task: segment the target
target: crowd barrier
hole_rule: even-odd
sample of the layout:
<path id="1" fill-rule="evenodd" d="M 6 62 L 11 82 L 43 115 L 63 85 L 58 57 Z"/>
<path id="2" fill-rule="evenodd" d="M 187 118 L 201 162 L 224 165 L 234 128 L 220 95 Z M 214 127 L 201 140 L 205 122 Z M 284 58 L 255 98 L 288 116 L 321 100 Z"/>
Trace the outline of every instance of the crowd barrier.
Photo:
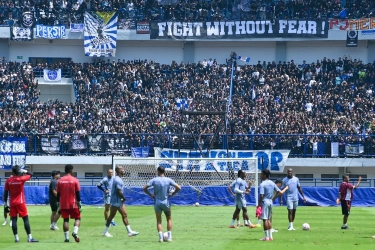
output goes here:
<path id="1" fill-rule="evenodd" d="M 227 187 L 208 187 L 201 189 L 201 193 L 190 187 L 182 187 L 181 192 L 171 198 L 172 204 L 186 206 L 192 205 L 198 202 L 202 205 L 223 206 L 230 206 L 234 204 L 234 198 L 229 192 Z M 304 187 L 303 189 L 307 202 L 304 204 L 300 196 L 299 205 L 304 206 L 333 206 L 337 204 L 335 202 L 338 195 L 338 187 Z M 26 204 L 44 205 L 49 204 L 48 191 L 48 186 L 25 186 Z M 81 193 L 82 203 L 85 205 L 103 205 L 103 193 L 95 186 L 83 186 L 81 189 Z M 124 194 L 127 199 L 125 203 L 128 205 L 153 205 L 153 200 L 145 194 L 143 192 L 141 188 L 132 188 L 130 189 L 125 189 Z M 360 188 L 354 191 L 354 199 L 352 205 L 355 206 L 375 206 L 375 188 Z M 251 194 L 246 196 L 247 201 L 249 205 L 255 205 L 254 191 L 253 187 Z M 0 203 L 3 204 L 3 195 L 4 187 L 0 187 Z M 275 201 L 275 205 L 277 205 L 279 201 Z"/>
<path id="2" fill-rule="evenodd" d="M 269 149 L 278 150 L 285 149 L 290 150 L 289 157 L 296 157 L 300 158 L 313 157 L 375 157 L 375 135 L 364 135 L 344 134 L 332 135 L 326 134 L 322 135 L 306 134 L 235 134 L 221 135 L 215 139 L 213 145 L 210 144 L 215 135 L 211 134 L 201 134 L 202 143 L 199 145 L 191 134 L 183 134 L 180 141 L 180 134 L 141 134 L 137 133 L 129 134 L 112 134 L 108 133 L 104 134 L 91 134 L 83 135 L 67 133 L 61 134 L 33 134 L 31 133 L 20 136 L 29 138 L 26 147 L 26 153 L 29 155 L 112 155 L 110 154 L 130 156 L 132 147 L 150 147 L 150 156 L 154 156 L 154 147 L 191 150 L 191 152 L 199 152 L 199 149 L 205 150 L 214 148 L 218 149 L 241 150 L 260 150 Z M 0 137 L 1 141 L 13 137 L 3 133 Z M 313 146 L 313 139 L 318 140 L 317 147 L 314 153 Z"/>

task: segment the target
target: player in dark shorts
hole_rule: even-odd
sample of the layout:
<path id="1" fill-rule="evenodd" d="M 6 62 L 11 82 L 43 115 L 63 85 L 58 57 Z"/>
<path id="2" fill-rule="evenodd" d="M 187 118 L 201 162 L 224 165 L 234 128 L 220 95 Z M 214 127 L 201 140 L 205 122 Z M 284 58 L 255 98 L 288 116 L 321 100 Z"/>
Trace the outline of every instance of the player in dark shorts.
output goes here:
<path id="1" fill-rule="evenodd" d="M 52 178 L 49 185 L 49 199 L 51 210 L 51 215 L 50 219 L 51 223 L 50 228 L 52 230 L 59 230 L 59 229 L 56 224 L 57 220 L 60 218 L 60 214 L 58 212 L 57 198 L 57 194 L 56 190 L 58 181 L 60 178 L 60 171 L 54 170 L 53 172 L 52 170 L 51 176 Z"/>

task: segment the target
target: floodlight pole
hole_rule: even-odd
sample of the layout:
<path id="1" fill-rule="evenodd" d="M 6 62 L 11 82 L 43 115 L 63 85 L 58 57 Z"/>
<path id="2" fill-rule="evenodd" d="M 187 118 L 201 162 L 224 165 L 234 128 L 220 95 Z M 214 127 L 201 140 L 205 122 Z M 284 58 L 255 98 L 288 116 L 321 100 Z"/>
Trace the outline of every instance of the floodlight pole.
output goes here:
<path id="1" fill-rule="evenodd" d="M 230 157 L 229 154 L 228 134 L 228 130 L 229 120 L 230 110 L 232 101 L 233 87 L 234 69 L 235 62 L 237 58 L 237 54 L 235 52 L 231 52 L 230 56 L 232 64 L 231 71 L 230 90 L 227 107 L 226 121 L 225 128 L 226 133 L 225 137 L 226 141 L 227 157 L 228 158 Z"/>
<path id="2" fill-rule="evenodd" d="M 226 129 L 228 128 L 229 118 L 228 116 L 230 115 L 230 111 L 232 99 L 233 85 L 234 68 L 234 60 L 232 57 L 232 64 L 231 73 L 230 90 L 228 101 L 227 108 L 226 125 Z"/>

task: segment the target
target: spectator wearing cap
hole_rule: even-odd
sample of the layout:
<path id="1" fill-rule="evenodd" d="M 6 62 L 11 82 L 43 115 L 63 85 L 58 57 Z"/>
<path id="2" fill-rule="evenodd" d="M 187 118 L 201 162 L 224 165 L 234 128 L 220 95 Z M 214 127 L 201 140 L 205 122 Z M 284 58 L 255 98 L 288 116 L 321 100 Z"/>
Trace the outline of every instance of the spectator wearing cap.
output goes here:
<path id="1" fill-rule="evenodd" d="M 59 209 L 58 205 L 57 196 L 57 190 L 56 192 L 58 180 L 60 179 L 60 171 L 56 170 L 54 170 L 53 172 L 52 170 L 51 176 L 52 178 L 49 185 L 49 199 L 51 210 L 52 211 L 50 219 L 51 223 L 50 228 L 52 230 L 59 230 L 59 229 L 56 224 L 57 221 L 60 217 Z"/>

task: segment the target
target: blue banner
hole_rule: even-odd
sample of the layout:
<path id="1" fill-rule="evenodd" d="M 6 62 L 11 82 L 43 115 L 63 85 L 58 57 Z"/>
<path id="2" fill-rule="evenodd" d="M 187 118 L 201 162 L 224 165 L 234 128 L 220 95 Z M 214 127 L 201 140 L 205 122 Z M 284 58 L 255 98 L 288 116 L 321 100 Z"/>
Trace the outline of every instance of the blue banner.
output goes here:
<path id="1" fill-rule="evenodd" d="M 116 52 L 117 33 L 118 17 L 117 12 L 91 12 L 93 13 L 86 12 L 84 15 L 84 48 L 86 56 L 97 57 L 114 57 Z"/>
<path id="2" fill-rule="evenodd" d="M 9 137 L 7 138 L 1 138 L 0 141 L 0 169 L 10 170 L 11 169 L 13 165 L 25 166 L 26 160 L 26 151 L 27 141 L 28 141 L 27 137 L 18 138 L 14 137 Z"/>
<path id="3" fill-rule="evenodd" d="M 48 39 L 58 39 L 65 38 L 66 34 L 66 29 L 64 25 L 58 26 L 52 26 L 40 25 L 36 25 L 36 37 L 38 37 Z"/>
<path id="4" fill-rule="evenodd" d="M 84 24 L 82 23 L 71 23 L 70 26 L 70 32 L 83 32 L 84 28 Z"/>
<path id="5" fill-rule="evenodd" d="M 374 35 L 375 34 L 375 30 L 362 30 L 361 33 L 363 35 Z"/>
<path id="6" fill-rule="evenodd" d="M 222 149 L 213 149 L 209 151 L 203 149 L 204 158 L 220 159 L 231 158 L 245 158 L 258 157 L 258 170 L 268 169 L 272 172 L 283 172 L 287 160 L 290 152 L 290 150 L 229 150 L 229 158 L 226 150 Z M 180 150 L 180 155 L 178 149 L 159 148 L 155 147 L 155 158 L 202 158 L 200 151 L 184 150 Z M 222 169 L 221 162 L 215 160 L 214 167 L 219 171 L 226 171 L 226 169 Z M 201 167 L 200 171 L 205 171 L 207 170 Z M 207 169 L 208 171 L 212 169 Z"/>
<path id="7" fill-rule="evenodd" d="M 132 147 L 131 150 L 131 157 L 134 158 L 145 158 L 149 157 L 149 147 Z"/>

